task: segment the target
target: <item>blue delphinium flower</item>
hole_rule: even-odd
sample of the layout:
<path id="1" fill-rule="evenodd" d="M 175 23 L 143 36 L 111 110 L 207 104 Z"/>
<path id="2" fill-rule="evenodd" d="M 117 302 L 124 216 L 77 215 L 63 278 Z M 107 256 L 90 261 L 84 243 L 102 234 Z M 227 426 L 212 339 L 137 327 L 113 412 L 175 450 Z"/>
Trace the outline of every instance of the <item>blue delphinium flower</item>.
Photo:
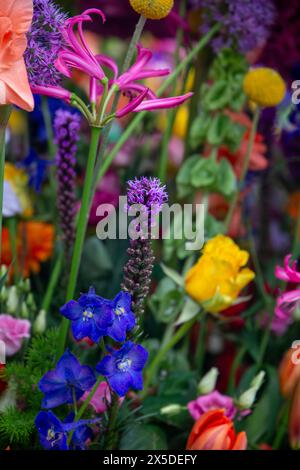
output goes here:
<path id="1" fill-rule="evenodd" d="M 40 411 L 36 417 L 35 424 L 38 431 L 41 445 L 47 450 L 67 450 L 71 449 L 78 450 L 85 450 L 85 444 L 88 439 L 92 438 L 93 434 L 92 429 L 86 425 L 88 424 L 92 424 L 100 420 L 99 419 L 87 420 L 78 420 L 77 422 L 73 422 L 74 417 L 74 413 L 70 414 L 63 423 L 52 411 Z M 74 430 L 72 437 L 70 448 L 67 443 L 69 431 Z"/>
<path id="2" fill-rule="evenodd" d="M 125 396 L 129 389 L 132 388 L 138 390 L 142 390 L 143 386 L 142 369 L 143 369 L 148 358 L 148 352 L 140 345 L 136 345 L 130 341 L 127 341 L 118 351 L 113 351 L 111 355 L 106 356 L 97 364 L 96 369 L 99 373 L 106 377 L 112 390 L 120 396 Z"/>
<path id="3" fill-rule="evenodd" d="M 69 403 L 73 403 L 74 399 L 78 400 L 85 392 L 91 390 L 96 381 L 96 378 L 92 370 L 89 366 L 82 366 L 76 357 L 68 350 L 67 350 L 59 360 L 55 369 L 48 372 L 43 376 L 38 385 L 40 391 L 44 393 L 44 397 L 42 401 L 42 407 L 47 409 L 56 407 L 63 404 Z"/>
<path id="4" fill-rule="evenodd" d="M 48 160 L 39 157 L 39 156 L 32 148 L 28 155 L 20 162 L 20 166 L 25 170 L 29 177 L 29 184 L 36 192 L 40 192 L 43 183 L 46 176 L 48 167 L 53 163 Z"/>
<path id="5" fill-rule="evenodd" d="M 95 294 L 95 290 L 92 286 L 87 294 L 82 294 L 78 300 L 78 301 L 71 300 L 60 309 L 61 314 L 72 321 L 72 329 L 73 335 L 76 340 L 80 340 L 86 337 L 97 343 L 101 337 L 106 335 L 107 329 L 112 326 L 114 319 L 113 311 L 104 307 L 106 301 L 99 296 Z"/>
<path id="6" fill-rule="evenodd" d="M 114 300 L 106 302 L 105 309 L 109 310 L 113 315 L 114 320 L 112 326 L 107 329 L 107 335 L 114 339 L 116 341 L 121 342 L 125 341 L 127 332 L 132 330 L 136 323 L 134 314 L 131 309 L 131 296 L 128 292 L 124 292 L 120 291 L 114 299 Z"/>

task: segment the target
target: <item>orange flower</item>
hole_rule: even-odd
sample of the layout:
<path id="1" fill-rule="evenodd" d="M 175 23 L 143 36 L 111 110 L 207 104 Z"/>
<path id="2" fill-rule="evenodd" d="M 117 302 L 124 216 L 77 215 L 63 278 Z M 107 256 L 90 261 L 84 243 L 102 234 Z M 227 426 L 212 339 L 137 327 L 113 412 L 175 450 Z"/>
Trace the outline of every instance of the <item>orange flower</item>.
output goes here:
<path id="1" fill-rule="evenodd" d="M 34 103 L 27 76 L 23 55 L 27 45 L 26 33 L 29 29 L 32 20 L 33 10 L 33 4 L 32 0 L 2 0 L 0 10 L 0 42 L 1 46 L 0 55 L 0 105 L 5 105 L 14 104 L 25 110 L 30 111 L 33 109 Z"/>
<path id="2" fill-rule="evenodd" d="M 290 410 L 289 421 L 289 437 L 290 445 L 293 449 L 298 450 L 300 449 L 300 381 L 299 379 L 294 391 Z"/>
<path id="3" fill-rule="evenodd" d="M 17 253 L 18 251 L 18 265 L 22 270 L 23 277 L 28 277 L 31 272 L 37 273 L 40 269 L 40 264 L 50 258 L 53 250 L 54 232 L 54 227 L 50 224 L 33 221 L 18 224 Z M 2 238 L 2 263 L 8 266 L 12 263 L 13 259 L 9 234 L 7 229 L 3 227 Z"/>
<path id="4" fill-rule="evenodd" d="M 300 191 L 295 191 L 297 192 L 294 192 L 290 195 L 287 206 L 287 210 L 289 214 L 292 219 L 297 219 L 299 210 L 300 202 Z"/>
<path id="5" fill-rule="evenodd" d="M 279 379 L 280 387 L 282 395 L 286 398 L 290 398 L 292 395 L 297 384 L 300 380 L 300 361 L 293 360 L 293 358 L 297 359 L 297 357 L 299 358 L 300 353 L 300 349 L 290 348 L 285 354 L 280 364 L 278 374 L 279 372 Z"/>
<path id="6" fill-rule="evenodd" d="M 233 423 L 225 414 L 223 409 L 214 409 L 216 410 L 211 410 L 205 413 L 196 421 L 188 439 L 186 450 L 246 450 L 247 446 L 247 438 L 245 432 L 240 432 L 236 436 Z"/>

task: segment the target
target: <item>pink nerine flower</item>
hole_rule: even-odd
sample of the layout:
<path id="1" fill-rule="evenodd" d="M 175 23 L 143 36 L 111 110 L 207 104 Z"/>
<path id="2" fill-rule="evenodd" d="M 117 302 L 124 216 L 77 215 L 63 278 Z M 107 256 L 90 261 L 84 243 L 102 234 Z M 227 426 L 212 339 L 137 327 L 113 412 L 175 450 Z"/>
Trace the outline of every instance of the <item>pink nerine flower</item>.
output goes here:
<path id="1" fill-rule="evenodd" d="M 236 415 L 238 410 L 235 406 L 232 398 L 228 396 L 221 394 L 216 390 L 206 395 L 200 396 L 195 400 L 188 403 L 187 407 L 193 419 L 197 420 L 205 413 L 210 410 L 215 409 L 224 409 L 225 414 L 229 419 L 233 419 Z"/>
<path id="2" fill-rule="evenodd" d="M 103 413 L 108 410 L 107 409 L 108 407 L 111 403 L 111 395 L 109 387 L 107 383 L 108 382 L 103 381 L 99 385 L 93 397 L 90 402 L 90 404 L 94 409 L 96 413 Z M 80 400 L 85 401 L 89 395 L 90 391 L 86 391 Z M 124 398 L 120 398 L 119 400 L 119 404 L 121 404 Z"/>
<path id="3" fill-rule="evenodd" d="M 139 81 L 145 79 L 164 76 L 170 73 L 169 69 L 152 68 L 149 64 L 153 55 L 151 51 L 138 45 L 136 62 L 126 71 L 119 75 L 119 70 L 115 61 L 106 55 L 93 53 L 88 44 L 83 31 L 83 22 L 92 21 L 91 14 L 98 14 L 105 22 L 105 16 L 102 11 L 94 8 L 87 10 L 81 14 L 66 21 L 63 31 L 66 46 L 60 51 L 55 65 L 58 71 L 66 77 L 70 78 L 74 69 L 83 72 L 89 77 L 90 103 L 94 104 L 94 112 L 90 112 L 87 105 L 75 95 L 59 87 L 34 87 L 33 91 L 42 94 L 56 97 L 72 103 L 84 113 L 88 119 L 99 126 L 103 126 L 115 117 L 120 118 L 131 112 L 150 111 L 170 108 L 178 106 L 191 97 L 192 93 L 188 93 L 184 95 L 175 97 L 159 98 L 148 88 Z M 109 114 L 109 108 L 112 97 L 119 91 L 129 98 L 129 103 L 114 114 Z M 111 80 L 106 76 L 105 69 L 110 69 L 112 76 Z"/>
<path id="4" fill-rule="evenodd" d="M 271 329 L 275 334 L 282 335 L 286 331 L 288 327 L 293 321 L 293 315 L 300 301 L 300 289 L 294 289 L 283 293 L 277 298 L 274 315 L 272 320 Z M 300 283 L 300 272 L 297 271 L 297 262 L 295 261 L 290 265 L 292 255 L 287 255 L 284 260 L 284 267 L 276 266 L 275 273 L 276 278 L 291 283 Z"/>
<path id="5" fill-rule="evenodd" d="M 6 348 L 5 352 L 7 356 L 11 356 L 18 352 L 22 345 L 22 339 L 30 337 L 30 331 L 31 325 L 28 320 L 18 319 L 6 314 L 0 314 L 0 340 L 4 342 Z"/>

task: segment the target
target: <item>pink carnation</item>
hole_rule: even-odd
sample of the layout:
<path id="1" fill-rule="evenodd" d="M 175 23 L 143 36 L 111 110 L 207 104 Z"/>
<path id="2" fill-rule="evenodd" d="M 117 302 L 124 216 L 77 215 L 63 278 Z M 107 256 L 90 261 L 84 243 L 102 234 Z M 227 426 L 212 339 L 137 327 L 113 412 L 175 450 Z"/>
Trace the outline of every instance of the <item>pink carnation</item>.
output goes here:
<path id="1" fill-rule="evenodd" d="M 11 356 L 18 352 L 22 345 L 23 338 L 29 338 L 31 325 L 29 321 L 15 318 L 10 315 L 4 314 L 0 314 L 0 340 L 4 342 L 6 350 L 6 355 Z"/>
<path id="2" fill-rule="evenodd" d="M 110 390 L 108 384 L 104 381 L 99 384 L 99 385 L 93 397 L 90 402 L 90 406 L 91 404 L 96 412 L 97 413 L 103 413 L 107 410 L 107 406 L 111 404 L 111 395 Z M 90 391 L 86 391 L 80 400 L 85 401 L 89 395 Z M 119 404 L 121 404 L 123 400 L 123 398 L 119 400 Z"/>
<path id="3" fill-rule="evenodd" d="M 237 409 L 234 404 L 232 398 L 228 396 L 220 394 L 217 390 L 210 393 L 199 397 L 195 400 L 188 403 L 187 407 L 193 419 L 197 420 L 205 413 L 210 410 L 215 409 L 224 409 L 225 414 L 229 419 L 233 419 L 237 413 Z"/>

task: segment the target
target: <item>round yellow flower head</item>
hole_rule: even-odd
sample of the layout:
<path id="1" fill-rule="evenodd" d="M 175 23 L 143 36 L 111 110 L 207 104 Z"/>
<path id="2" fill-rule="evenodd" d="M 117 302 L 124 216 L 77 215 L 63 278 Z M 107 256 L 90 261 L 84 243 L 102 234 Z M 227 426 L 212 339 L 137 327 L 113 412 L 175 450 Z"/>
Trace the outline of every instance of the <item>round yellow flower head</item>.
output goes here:
<path id="1" fill-rule="evenodd" d="M 10 163 L 5 163 L 4 179 L 9 182 L 19 201 L 22 209 L 22 215 L 25 217 L 31 217 L 33 213 L 33 209 L 29 193 L 28 186 L 28 177 L 24 171 Z"/>
<path id="2" fill-rule="evenodd" d="M 165 18 L 170 12 L 174 4 L 174 0 L 130 0 L 130 4 L 135 11 L 141 15 L 142 15 L 148 19 L 157 20 Z"/>
<path id="3" fill-rule="evenodd" d="M 273 107 L 278 105 L 283 100 L 286 93 L 286 86 L 284 81 L 278 72 L 270 68 L 264 67 L 260 67 L 249 70 L 244 79 L 243 88 L 246 95 L 250 100 L 259 106 L 264 107 Z"/>
<path id="4" fill-rule="evenodd" d="M 249 253 L 239 248 L 231 238 L 223 235 L 217 235 L 206 243 L 201 256 L 198 261 L 187 273 L 185 281 L 186 292 L 196 301 L 202 305 L 205 310 L 212 313 L 217 313 L 231 306 L 238 296 L 240 292 L 255 276 L 254 272 L 248 268 L 244 268 L 249 258 Z"/>

